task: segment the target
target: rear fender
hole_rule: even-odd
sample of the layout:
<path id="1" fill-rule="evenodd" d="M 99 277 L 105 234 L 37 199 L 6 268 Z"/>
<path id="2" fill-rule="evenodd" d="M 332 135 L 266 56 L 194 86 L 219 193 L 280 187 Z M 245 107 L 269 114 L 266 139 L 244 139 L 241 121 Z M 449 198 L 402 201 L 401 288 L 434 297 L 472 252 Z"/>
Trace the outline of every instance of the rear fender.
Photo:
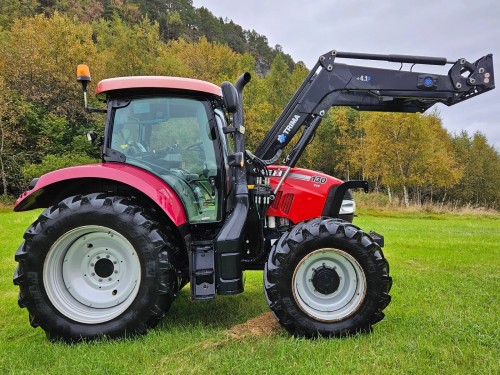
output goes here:
<path id="1" fill-rule="evenodd" d="M 178 227 L 187 222 L 186 214 L 181 201 L 173 189 L 163 180 L 149 172 L 133 166 L 121 164 L 105 163 L 80 166 L 62 169 L 51 172 L 40 177 L 34 186 L 30 185 L 31 189 L 23 193 L 17 200 L 14 207 L 14 211 L 25 211 L 37 208 L 44 208 L 55 204 L 66 197 L 72 195 L 103 191 L 119 191 L 123 188 L 134 190 L 146 196 L 166 214 L 174 224 Z"/>

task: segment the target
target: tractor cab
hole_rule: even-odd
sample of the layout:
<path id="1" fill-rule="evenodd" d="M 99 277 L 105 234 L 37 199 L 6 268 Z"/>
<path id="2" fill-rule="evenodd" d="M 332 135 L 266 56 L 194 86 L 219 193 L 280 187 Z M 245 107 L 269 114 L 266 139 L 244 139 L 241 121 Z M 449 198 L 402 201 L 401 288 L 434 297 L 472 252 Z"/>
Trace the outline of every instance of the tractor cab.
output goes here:
<path id="1" fill-rule="evenodd" d="M 188 79 L 165 77 L 123 77 L 99 81 L 96 91 L 99 97 L 107 102 L 108 109 L 105 133 L 103 143 L 103 158 L 105 162 L 116 162 L 128 164 L 150 172 L 163 180 L 174 189 L 183 204 L 189 223 L 212 222 L 220 221 L 222 217 L 222 182 L 225 177 L 225 170 L 218 167 L 227 164 L 228 146 L 222 129 L 225 125 L 225 119 L 220 100 L 220 87 L 205 82 Z"/>

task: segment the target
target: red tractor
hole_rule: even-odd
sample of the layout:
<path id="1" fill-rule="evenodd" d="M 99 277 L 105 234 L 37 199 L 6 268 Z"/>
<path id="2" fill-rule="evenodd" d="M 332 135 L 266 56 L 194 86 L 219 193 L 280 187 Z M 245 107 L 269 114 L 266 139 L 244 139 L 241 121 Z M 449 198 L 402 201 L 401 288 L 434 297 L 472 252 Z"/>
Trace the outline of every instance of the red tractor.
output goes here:
<path id="1" fill-rule="evenodd" d="M 423 112 L 438 101 L 449 106 L 494 88 L 492 55 L 484 56 L 473 64 L 463 59 L 453 62 L 443 58 L 415 56 L 363 54 L 332 51 L 322 56 L 255 151 L 246 150 L 241 91 L 251 78 L 247 72 L 233 84 L 225 82 L 220 86 L 192 79 L 165 77 L 126 77 L 106 79 L 97 84 L 96 93 L 106 104 L 106 127 L 102 137 L 90 132 L 88 138 L 102 146 L 102 163 L 57 170 L 32 181 L 29 188 L 16 202 L 15 211 L 46 208 L 26 232 L 14 259 L 19 263 L 12 280 L 19 286 L 19 305 L 28 309 L 31 326 L 41 326 L 51 340 L 74 341 L 145 333 L 163 318 L 180 289 L 189 282 L 192 300 L 211 300 L 217 295 L 231 295 L 244 292 L 243 270 L 264 270 L 264 291 L 270 307 L 279 323 L 289 332 L 300 337 L 339 336 L 367 331 L 384 317 L 392 282 L 387 261 L 382 253 L 383 237 L 374 232 L 366 233 L 352 223 L 355 207 L 350 189 L 367 187 L 367 181 L 343 181 L 319 172 L 294 167 L 331 105 L 347 105 L 359 110 Z M 442 75 L 339 64 L 337 58 L 376 60 L 429 65 L 453 64 L 447 75 Z M 78 79 L 83 85 L 86 106 L 86 88 L 91 76 L 86 67 L 80 65 Z M 280 165 L 275 165 L 285 147 L 297 135 L 298 140 Z"/>

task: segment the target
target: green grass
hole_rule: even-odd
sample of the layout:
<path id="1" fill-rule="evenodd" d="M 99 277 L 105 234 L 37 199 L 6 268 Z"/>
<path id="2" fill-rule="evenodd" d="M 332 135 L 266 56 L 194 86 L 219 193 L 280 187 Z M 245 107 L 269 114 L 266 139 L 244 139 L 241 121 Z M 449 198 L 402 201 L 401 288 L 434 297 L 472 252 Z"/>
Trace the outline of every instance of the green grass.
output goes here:
<path id="1" fill-rule="evenodd" d="M 28 322 L 27 311 L 17 307 L 17 288 L 11 283 L 15 264 L 13 257 L 25 229 L 36 217 L 39 212 L 17 213 L 0 210 L 0 373 L 155 374 L 179 373 L 240 374 L 349 374 L 500 374 L 500 305 L 498 292 L 500 285 L 500 216 L 465 216 L 366 212 L 356 219 L 356 224 L 367 230 L 374 229 L 386 237 L 384 252 L 390 263 L 393 279 L 392 302 L 385 311 L 387 317 L 374 327 L 374 333 L 341 339 L 308 341 L 291 337 L 283 331 L 257 336 L 248 335 L 238 339 L 228 338 L 226 330 L 268 311 L 262 288 L 262 272 L 247 272 L 246 293 L 231 297 L 220 297 L 208 303 L 190 302 L 188 290 L 183 290 L 160 326 L 143 337 L 118 341 L 108 341 L 71 345 L 48 343 L 41 328 L 32 329 Z"/>

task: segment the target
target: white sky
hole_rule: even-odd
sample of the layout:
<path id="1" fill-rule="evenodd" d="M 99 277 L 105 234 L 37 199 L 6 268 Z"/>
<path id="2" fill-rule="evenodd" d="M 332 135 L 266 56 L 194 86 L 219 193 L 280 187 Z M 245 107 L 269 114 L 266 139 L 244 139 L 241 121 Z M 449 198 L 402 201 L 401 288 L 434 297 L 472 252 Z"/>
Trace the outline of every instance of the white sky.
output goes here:
<path id="1" fill-rule="evenodd" d="M 452 61 L 463 57 L 472 62 L 489 53 L 494 53 L 494 69 L 500 77 L 500 0 L 494 0 L 336 0 L 292 0 L 284 1 L 262 0 L 193 0 L 193 5 L 198 8 L 204 6 L 216 16 L 231 19 L 245 29 L 254 30 L 268 38 L 270 46 L 281 45 L 286 53 L 290 54 L 295 61 L 303 61 L 311 69 L 319 56 L 331 50 L 388 54 L 403 54 L 446 57 Z M 445 127 L 452 133 L 465 129 L 471 134 L 478 130 L 487 136 L 489 142 L 500 152 L 500 79 L 498 77 L 496 89 L 451 107 L 437 105 Z M 425 67 L 419 64 L 414 70 L 446 74 L 451 65 L 444 67 Z M 361 64 L 350 59 L 353 64 Z"/>

